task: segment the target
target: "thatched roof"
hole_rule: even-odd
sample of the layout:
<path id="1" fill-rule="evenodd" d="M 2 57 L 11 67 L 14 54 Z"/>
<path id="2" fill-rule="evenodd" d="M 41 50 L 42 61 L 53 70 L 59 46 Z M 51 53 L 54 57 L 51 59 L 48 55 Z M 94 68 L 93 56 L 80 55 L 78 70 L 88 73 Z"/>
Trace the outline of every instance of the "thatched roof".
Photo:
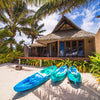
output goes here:
<path id="1" fill-rule="evenodd" d="M 69 30 L 69 32 L 68 30 L 66 34 L 66 31 L 53 33 L 49 34 L 38 39 L 37 42 L 41 42 L 42 44 L 43 40 L 45 42 L 46 41 L 50 41 L 55 40 L 53 41 L 61 40 L 65 40 L 78 39 L 90 38 L 95 37 L 95 34 L 81 30 L 80 31 L 76 30 Z"/>
<path id="2" fill-rule="evenodd" d="M 95 37 L 95 34 L 90 32 L 87 32 L 81 29 L 77 26 L 71 21 L 67 18 L 64 16 L 63 16 L 56 26 L 52 33 L 49 34 L 38 39 L 37 42 L 41 43 L 45 43 L 50 42 L 61 40 L 66 40 L 79 39 L 90 38 Z"/>
<path id="3" fill-rule="evenodd" d="M 66 30 L 73 29 L 79 30 L 81 29 L 70 20 L 66 17 L 64 16 L 62 16 L 62 17 L 58 23 L 55 27 L 53 31 L 53 32 L 57 32 L 58 31 L 62 28 L 63 28 L 64 25 L 66 29 Z"/>
<path id="4" fill-rule="evenodd" d="M 30 47 L 45 47 L 47 46 L 39 43 L 33 43 L 35 44 L 31 44 Z"/>

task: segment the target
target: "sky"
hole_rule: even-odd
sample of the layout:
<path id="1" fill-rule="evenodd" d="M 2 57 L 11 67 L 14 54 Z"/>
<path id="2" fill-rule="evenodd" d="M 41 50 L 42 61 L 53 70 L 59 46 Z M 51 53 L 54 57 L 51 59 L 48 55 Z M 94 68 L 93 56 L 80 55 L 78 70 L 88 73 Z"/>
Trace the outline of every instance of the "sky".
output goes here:
<path id="1" fill-rule="evenodd" d="M 95 34 L 96 34 L 98 30 L 100 27 L 100 18 L 96 18 L 97 15 L 100 15 L 100 0 L 96 0 L 93 4 L 92 2 L 88 7 L 85 7 L 77 8 L 70 13 L 65 14 L 66 18 L 67 17 L 72 21 L 78 26 L 82 29 L 86 31 L 91 32 Z M 61 14 L 60 16 L 58 11 L 58 13 L 50 14 L 52 15 L 47 16 L 40 21 L 39 24 L 40 24 L 44 23 L 44 27 L 43 29 L 47 30 L 43 33 L 41 34 L 46 35 L 52 32 L 55 27 L 59 21 L 61 17 Z M 20 36 L 17 34 L 18 35 L 14 38 L 18 41 L 23 40 L 25 40 L 25 44 L 27 44 L 27 45 L 31 44 L 31 39 L 28 39 L 27 36 L 26 37 L 23 33 L 22 36 Z M 29 9 L 32 9 L 36 11 L 39 7 L 32 6 L 34 7 L 28 6 Z"/>

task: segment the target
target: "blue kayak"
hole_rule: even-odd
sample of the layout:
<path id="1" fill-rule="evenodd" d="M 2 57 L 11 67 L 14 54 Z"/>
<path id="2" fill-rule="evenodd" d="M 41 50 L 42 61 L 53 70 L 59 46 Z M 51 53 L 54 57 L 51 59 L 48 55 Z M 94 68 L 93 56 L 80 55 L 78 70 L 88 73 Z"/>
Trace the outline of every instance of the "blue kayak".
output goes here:
<path id="1" fill-rule="evenodd" d="M 81 75 L 75 66 L 71 66 L 68 70 L 68 79 L 74 83 L 76 86 L 76 84 L 81 82 Z"/>
<path id="2" fill-rule="evenodd" d="M 37 86 L 43 83 L 49 79 L 50 77 L 50 75 L 52 72 L 57 70 L 57 67 L 55 66 L 50 66 L 46 68 L 45 68 L 39 72 L 37 72 L 34 74 L 28 77 L 20 82 L 14 86 L 14 90 L 17 92 L 19 92 L 27 90 Z"/>
<path id="3" fill-rule="evenodd" d="M 63 66 L 62 66 L 54 72 L 51 73 L 51 79 L 53 83 L 57 81 L 63 80 L 66 76 L 68 70 L 66 65 L 65 65 Z"/>

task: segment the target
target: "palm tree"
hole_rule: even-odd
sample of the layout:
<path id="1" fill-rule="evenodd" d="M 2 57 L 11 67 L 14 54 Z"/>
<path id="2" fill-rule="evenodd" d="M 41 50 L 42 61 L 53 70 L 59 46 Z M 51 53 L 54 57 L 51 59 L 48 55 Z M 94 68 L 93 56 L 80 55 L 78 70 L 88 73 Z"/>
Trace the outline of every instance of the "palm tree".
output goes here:
<path id="1" fill-rule="evenodd" d="M 10 37 L 14 34 L 12 32 L 7 29 L 3 30 L 0 30 L 0 53 L 6 53 L 10 52 L 10 50 L 8 46 L 8 44 L 13 43 L 11 44 L 16 44 L 16 43 L 15 39 L 11 39 Z"/>
<path id="2" fill-rule="evenodd" d="M 42 29 L 44 26 L 44 24 L 38 25 L 38 21 L 33 21 L 35 22 L 31 23 L 30 27 L 31 25 L 31 29 L 32 27 L 35 31 L 29 33 L 28 37 L 32 39 L 31 45 L 32 43 L 33 45 L 34 40 L 41 36 L 44 36 L 40 34 L 45 31 L 47 30 L 42 30 Z"/>
<path id="3" fill-rule="evenodd" d="M 17 3 L 19 6 L 20 2 L 22 5 L 24 1 L 27 3 L 34 4 L 35 5 L 39 5 L 43 4 L 43 5 L 39 11 L 41 12 L 38 12 L 38 14 L 41 13 L 43 14 L 43 16 L 47 14 L 50 14 L 54 12 L 60 11 L 62 15 L 63 13 L 64 15 L 64 13 L 72 11 L 74 9 L 76 8 L 74 7 L 80 7 L 86 5 L 88 5 L 92 2 L 96 0 L 0 0 L 0 10 L 3 8 L 5 8 L 5 5 L 10 8 L 13 7 L 15 2 L 19 2 Z M 43 12 L 44 10 L 44 14 Z"/>
<path id="4" fill-rule="evenodd" d="M 24 51 L 24 45 L 23 47 L 24 40 L 21 40 L 20 42 L 16 44 L 16 51 L 19 51 L 23 53 Z"/>
<path id="5" fill-rule="evenodd" d="M 76 7 L 79 8 L 83 6 L 87 6 L 93 2 L 94 1 L 96 0 L 47 0 L 45 1 L 49 1 L 45 3 L 39 8 L 41 9 L 37 9 L 39 10 L 35 13 L 35 17 L 39 17 L 38 18 L 40 17 L 41 18 L 47 15 L 47 14 L 50 15 L 51 13 L 58 12 L 59 11 L 61 15 L 65 15 L 63 14 L 70 12 L 76 8 Z M 41 17 L 40 15 L 41 12 Z"/>
<path id="6" fill-rule="evenodd" d="M 24 32 L 26 34 L 29 32 L 33 31 L 33 29 L 29 28 L 24 24 L 23 26 L 22 22 L 23 24 L 25 20 L 24 20 L 30 12 L 34 12 L 33 11 L 29 11 L 27 8 L 26 4 L 24 2 L 23 4 L 18 2 L 14 3 L 14 6 L 9 8 L 9 7 L 6 6 L 6 3 L 5 5 L 5 9 L 0 10 L 0 20 L 4 25 L 5 26 L 1 27 L 1 29 L 6 30 L 6 29 L 13 34 L 12 35 L 12 36 L 9 38 L 13 40 L 16 35 L 16 34 L 18 31 L 21 36 L 21 32 Z M 12 43 L 10 43 L 10 46 L 12 52 Z"/>

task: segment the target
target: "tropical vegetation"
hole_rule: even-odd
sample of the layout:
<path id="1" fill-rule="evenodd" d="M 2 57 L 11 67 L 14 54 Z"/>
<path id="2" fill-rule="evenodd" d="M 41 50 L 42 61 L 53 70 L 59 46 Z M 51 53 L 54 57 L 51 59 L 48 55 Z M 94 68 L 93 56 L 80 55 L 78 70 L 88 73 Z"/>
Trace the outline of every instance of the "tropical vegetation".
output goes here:
<path id="1" fill-rule="evenodd" d="M 37 38 L 39 36 L 41 36 L 40 32 L 46 31 L 41 29 L 44 25 L 45 24 L 38 25 L 38 21 L 40 20 L 34 19 L 34 21 L 31 15 L 30 17 L 30 12 L 31 14 L 36 13 L 32 10 L 29 10 L 27 7 L 26 3 L 24 2 L 22 3 L 18 1 L 22 1 L 23 0 L 19 0 L 15 2 L 12 2 L 15 4 L 11 5 L 11 3 L 9 7 L 9 5 L 6 5 L 10 3 L 8 2 L 4 4 L 6 6 L 2 9 L 0 9 L 0 21 L 3 25 L 0 28 L 0 57 L 1 55 L 0 59 L 0 63 L 3 63 L 11 61 L 12 62 L 15 58 L 16 60 L 19 56 L 23 56 L 23 45 L 24 41 L 23 40 L 18 43 L 17 42 L 15 39 L 16 34 L 17 34 L 21 35 L 22 33 L 26 34 L 29 38 L 32 38 L 32 42 L 33 44 L 33 40 Z M 7 0 L 3 1 L 3 2 L 7 2 L 5 1 Z M 10 58 L 12 59 L 7 59 Z M 4 58 L 6 59 L 3 59 Z"/>
<path id="2" fill-rule="evenodd" d="M 12 62 L 15 58 L 16 60 L 19 56 L 23 56 L 23 45 L 24 41 L 20 41 L 19 43 L 16 42 L 14 38 L 16 35 L 17 34 L 21 35 L 21 33 L 23 33 L 27 35 L 28 37 L 32 39 L 32 44 L 34 40 L 35 39 L 42 35 L 39 33 L 46 31 L 42 29 L 44 25 L 44 24 L 39 25 L 38 23 L 40 19 L 55 12 L 58 12 L 63 15 L 66 13 L 71 12 L 73 9 L 88 5 L 95 0 L 0 0 L 0 22 L 4 24 L 3 25 L 0 29 L 0 65 L 1 63 Z M 68 59 L 64 60 L 62 60 L 62 59 L 58 61 L 54 60 L 43 60 L 42 64 L 45 66 L 55 65 L 58 67 L 59 67 L 66 64 L 69 66 L 73 65 L 81 72 L 90 72 L 97 77 L 99 82 L 100 82 L 100 54 L 95 53 L 95 56 L 90 56 L 91 61 L 90 62 L 84 61 L 72 61 Z M 31 65 L 38 66 L 40 65 L 40 61 L 38 60 L 21 60 L 21 63 Z M 41 5 L 41 7 L 35 12 L 31 10 L 27 9 L 27 4 Z M 13 49 L 13 45 L 15 45 L 15 49 Z M 30 16 L 30 13 L 32 13 L 34 14 Z"/>
<path id="3" fill-rule="evenodd" d="M 96 53 L 93 54 L 96 56 L 90 56 L 91 62 L 91 64 L 90 64 L 92 68 L 91 68 L 90 72 L 94 74 L 92 75 L 95 75 L 97 79 L 98 78 L 99 83 L 100 81 L 100 54 Z"/>
<path id="4" fill-rule="evenodd" d="M 14 51 L 12 52 L 0 54 L 0 64 L 4 63 L 11 62 L 19 57 L 23 55 L 24 54 L 19 51 Z"/>
<path id="5" fill-rule="evenodd" d="M 88 72 L 89 72 L 91 68 L 90 63 L 91 62 L 81 61 L 75 61 L 67 59 L 65 60 L 60 59 L 62 60 L 43 60 L 42 62 L 42 66 L 47 66 L 56 65 L 58 68 L 64 65 L 67 65 L 69 67 L 73 65 L 80 71 L 78 72 L 85 72 L 83 73 Z M 40 60 L 23 60 L 22 58 L 21 63 L 24 64 L 36 66 L 38 66 L 39 68 L 40 64 Z"/>
<path id="6" fill-rule="evenodd" d="M 19 2 L 16 2 L 13 7 L 8 8 L 5 4 L 5 8 L 1 10 L 0 11 L 0 22 L 3 23 L 2 28 L 1 26 L 1 30 L 5 30 L 9 31 L 12 35 L 10 36 L 10 40 L 14 40 L 14 38 L 16 35 L 17 34 L 21 35 L 22 31 L 24 34 L 29 34 L 27 33 L 34 30 L 32 28 L 28 28 L 27 25 L 24 24 L 23 26 L 24 21 L 25 23 L 25 17 L 31 12 L 32 14 L 33 11 L 28 10 L 27 7 L 26 3 L 19 3 L 19 6 L 17 6 L 18 4 L 17 3 Z M 11 52 L 13 49 L 13 47 L 11 42 L 10 41 L 10 46 Z"/>
<path id="7" fill-rule="evenodd" d="M 40 19 L 37 20 L 33 18 L 34 16 L 33 17 L 29 18 L 31 17 L 27 18 L 27 20 L 30 19 L 29 23 L 31 28 L 35 30 L 31 32 L 29 32 L 28 37 L 29 38 L 33 39 L 32 40 L 31 44 L 33 44 L 34 40 L 40 37 L 41 36 L 43 36 L 41 33 L 45 31 L 47 31 L 43 29 L 44 25 L 45 24 L 39 24 L 41 25 L 38 24 L 39 20 Z"/>

